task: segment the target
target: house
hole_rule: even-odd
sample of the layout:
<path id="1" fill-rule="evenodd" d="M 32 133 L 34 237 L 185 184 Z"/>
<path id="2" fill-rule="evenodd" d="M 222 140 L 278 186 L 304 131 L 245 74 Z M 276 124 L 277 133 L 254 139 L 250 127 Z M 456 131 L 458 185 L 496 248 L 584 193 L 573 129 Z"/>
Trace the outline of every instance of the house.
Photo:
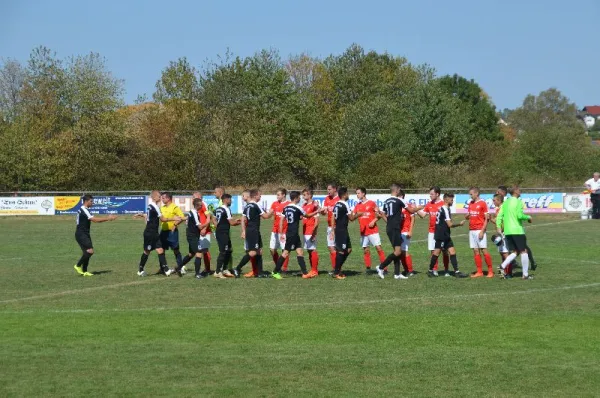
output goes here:
<path id="1" fill-rule="evenodd" d="M 585 124 L 588 129 L 592 128 L 600 119 L 600 105 L 596 105 L 594 106 L 586 106 L 580 111 L 579 115 Z"/>

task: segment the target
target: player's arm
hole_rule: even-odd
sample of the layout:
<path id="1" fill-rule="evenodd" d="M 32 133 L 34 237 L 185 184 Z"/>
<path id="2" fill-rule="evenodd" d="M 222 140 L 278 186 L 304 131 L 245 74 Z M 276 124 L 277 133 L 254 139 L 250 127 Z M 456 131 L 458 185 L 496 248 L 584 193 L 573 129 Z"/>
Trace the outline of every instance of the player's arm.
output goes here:
<path id="1" fill-rule="evenodd" d="M 422 219 L 426 217 L 429 213 L 426 212 L 422 209 L 418 211 L 417 212 L 416 214 Z"/>
<path id="2" fill-rule="evenodd" d="M 503 233 L 503 220 L 504 216 L 503 207 L 501 207 L 496 217 L 496 222 L 497 232 L 501 234 Z"/>
<path id="3" fill-rule="evenodd" d="M 416 220 L 414 213 L 411 217 L 410 223 L 410 227 L 408 233 L 408 237 L 411 238 L 413 234 L 413 230 Z"/>
<path id="4" fill-rule="evenodd" d="M 260 217 L 264 219 L 272 218 L 271 217 L 275 214 L 273 209 L 268 210 L 270 211 L 264 212 L 261 208 L 261 212 Z"/>
<path id="5" fill-rule="evenodd" d="M 384 210 L 379 210 L 378 216 L 379 218 L 384 220 L 387 224 L 388 220 L 388 218 L 384 208 Z"/>
<path id="6" fill-rule="evenodd" d="M 517 218 L 520 220 L 525 220 L 529 222 L 530 224 L 532 221 L 532 217 L 524 213 L 524 204 L 523 206 L 519 206 L 517 212 Z"/>
<path id="7" fill-rule="evenodd" d="M 364 212 L 350 212 L 348 215 L 348 217 L 350 221 L 354 221 L 358 218 L 365 214 Z"/>
<path id="8" fill-rule="evenodd" d="M 407 206 L 405 207 L 408 212 L 412 214 L 418 213 L 418 212 L 423 210 L 425 206 L 421 206 L 409 207 Z"/>
<path id="9" fill-rule="evenodd" d="M 245 214 L 242 215 L 241 224 L 241 235 L 242 239 L 245 239 L 246 231 L 247 220 L 248 220 Z"/>
<path id="10" fill-rule="evenodd" d="M 147 218 L 146 213 L 137 213 L 132 216 L 133 219 L 142 219 L 146 220 Z"/>
<path id="11" fill-rule="evenodd" d="M 170 222 L 181 221 L 182 219 L 181 217 L 177 216 L 176 216 L 169 218 L 166 217 L 161 214 L 159 218 L 161 222 Z"/>
<path id="12" fill-rule="evenodd" d="M 320 217 L 316 216 L 318 217 L 314 217 L 315 221 L 315 223 L 312 235 L 313 238 L 317 236 L 318 229 Z"/>
<path id="13" fill-rule="evenodd" d="M 117 216 L 113 215 L 110 215 L 106 217 L 99 217 L 93 216 L 90 218 L 88 219 L 92 222 L 97 223 L 101 223 L 111 221 L 113 221 L 117 219 Z"/>

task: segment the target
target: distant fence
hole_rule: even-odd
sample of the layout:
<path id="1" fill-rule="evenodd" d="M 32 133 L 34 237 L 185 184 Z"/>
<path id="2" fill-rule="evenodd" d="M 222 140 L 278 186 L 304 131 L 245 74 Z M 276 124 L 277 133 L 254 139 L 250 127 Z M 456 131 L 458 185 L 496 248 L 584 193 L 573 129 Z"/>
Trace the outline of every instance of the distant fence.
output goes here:
<path id="1" fill-rule="evenodd" d="M 29 192 L 5 193 L 0 192 L 0 216 L 49 215 L 67 215 L 77 213 L 82 204 L 80 192 Z M 527 213 L 549 213 L 582 212 L 592 207 L 589 194 L 577 193 L 577 188 L 567 191 L 559 192 L 539 189 L 524 189 L 521 197 Z M 94 214 L 133 214 L 145 212 L 148 202 L 147 191 L 125 191 L 121 192 L 90 192 L 94 197 L 94 205 L 90 211 Z M 452 211 L 456 213 L 466 213 L 466 206 L 470 199 L 467 188 L 447 188 L 442 190 L 456 192 L 455 201 Z M 185 211 L 192 210 L 192 192 L 180 191 L 174 193 L 173 201 Z M 416 193 L 408 191 L 405 200 L 416 205 L 426 204 L 430 199 L 426 189 Z M 368 189 L 368 198 L 375 201 L 379 206 L 383 206 L 383 201 L 389 197 L 387 190 L 372 190 Z M 233 214 L 240 214 L 243 208 L 242 200 L 240 195 L 233 195 L 231 209 Z M 260 206 L 267 210 L 276 199 L 276 194 L 262 195 Z M 495 211 L 492 199 L 494 193 L 482 193 L 481 198 L 486 201 L 490 211 Z M 215 196 L 207 192 L 204 196 L 204 200 L 207 205 L 217 206 L 218 202 Z M 326 191 L 315 191 L 314 199 L 322 205 L 326 195 Z M 356 195 L 351 195 L 348 202 L 352 209 L 356 204 L 357 200 Z M 492 188 L 482 192 L 494 192 Z"/>

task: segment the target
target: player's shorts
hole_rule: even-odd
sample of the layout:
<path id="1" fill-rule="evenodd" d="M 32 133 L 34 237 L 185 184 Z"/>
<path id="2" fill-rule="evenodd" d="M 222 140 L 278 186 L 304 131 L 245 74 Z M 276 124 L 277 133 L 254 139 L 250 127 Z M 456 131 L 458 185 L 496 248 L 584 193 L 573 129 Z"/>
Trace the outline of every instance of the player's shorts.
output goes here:
<path id="1" fill-rule="evenodd" d="M 487 249 L 487 235 L 484 231 L 483 239 L 480 240 L 479 237 L 480 230 L 473 230 L 469 231 L 469 236 L 470 248 L 473 249 Z"/>
<path id="2" fill-rule="evenodd" d="M 511 252 L 515 252 L 520 253 L 525 251 L 527 247 L 526 235 L 522 234 L 523 235 L 505 235 L 505 241 L 508 248 Z"/>
<path id="3" fill-rule="evenodd" d="M 386 231 L 392 247 L 397 247 L 402 245 L 402 241 L 403 241 L 402 235 L 400 229 L 395 229 L 391 230 Z"/>
<path id="4" fill-rule="evenodd" d="M 352 247 L 349 235 L 348 234 L 343 232 L 341 233 L 336 232 L 335 237 L 335 241 L 334 246 L 337 251 L 344 251 L 349 249 Z"/>
<path id="5" fill-rule="evenodd" d="M 447 250 L 454 247 L 454 246 L 453 242 L 451 238 L 449 238 L 445 240 L 436 240 L 435 243 L 435 249 Z"/>
<path id="6" fill-rule="evenodd" d="M 433 232 L 429 232 L 428 235 L 428 250 L 431 251 L 435 250 L 435 241 L 434 234 Z"/>
<path id="7" fill-rule="evenodd" d="M 90 249 L 93 249 L 93 246 L 90 235 L 84 234 L 79 233 L 81 234 L 75 233 L 75 238 L 80 247 L 82 251 L 86 251 Z"/>
<path id="8" fill-rule="evenodd" d="M 402 233 L 402 239 L 401 250 L 408 253 L 411 241 L 411 240 L 412 239 L 407 236 L 407 233 Z"/>
<path id="9" fill-rule="evenodd" d="M 287 235 L 278 233 L 272 232 L 271 233 L 270 242 L 269 246 L 271 250 L 283 249 L 285 245 L 286 236 Z M 283 242 L 281 241 L 281 237 L 283 237 Z"/>
<path id="10" fill-rule="evenodd" d="M 165 250 L 171 249 L 175 250 L 179 249 L 179 234 L 177 229 L 174 231 L 160 231 L 160 237 L 162 248 Z"/>
<path id="11" fill-rule="evenodd" d="M 331 234 L 333 230 L 333 228 L 329 226 L 328 225 L 326 233 L 327 239 L 327 247 L 335 247 L 335 239 L 331 239 Z"/>
<path id="12" fill-rule="evenodd" d="M 246 250 L 248 251 L 252 251 L 261 249 L 263 247 L 262 238 L 259 231 L 246 231 L 246 237 L 245 241 L 246 245 Z"/>
<path id="13" fill-rule="evenodd" d="M 159 232 L 144 232 L 143 236 L 144 242 L 144 250 L 149 251 L 151 251 L 157 249 L 162 248 L 162 245 L 160 237 L 158 233 Z"/>
<path id="14" fill-rule="evenodd" d="M 232 246 L 230 237 L 229 233 L 217 233 L 215 234 L 218 246 L 220 252 L 232 251 Z"/>
<path id="15" fill-rule="evenodd" d="M 304 249 L 309 250 L 316 250 L 317 248 L 317 239 L 315 238 L 314 242 L 312 239 L 312 235 L 304 235 Z"/>
<path id="16" fill-rule="evenodd" d="M 207 234 L 203 236 L 200 236 L 199 242 L 199 246 L 200 250 L 208 250 L 210 249 L 211 241 L 211 234 Z"/>
<path id="17" fill-rule="evenodd" d="M 284 249 L 285 250 L 289 252 L 293 252 L 297 249 L 302 247 L 302 243 L 301 242 L 300 237 L 297 233 L 293 235 L 287 235 L 286 237 Z"/>
<path id="18" fill-rule="evenodd" d="M 369 246 L 370 245 L 374 247 L 379 246 L 381 246 L 381 238 L 379 233 L 373 233 L 375 234 L 367 235 L 361 235 L 361 246 L 364 248 Z"/>
<path id="19" fill-rule="evenodd" d="M 188 253 L 195 253 L 199 252 L 200 249 L 199 244 L 199 239 L 200 239 L 199 235 L 194 236 L 192 235 L 186 235 L 186 237 L 188 244 Z"/>

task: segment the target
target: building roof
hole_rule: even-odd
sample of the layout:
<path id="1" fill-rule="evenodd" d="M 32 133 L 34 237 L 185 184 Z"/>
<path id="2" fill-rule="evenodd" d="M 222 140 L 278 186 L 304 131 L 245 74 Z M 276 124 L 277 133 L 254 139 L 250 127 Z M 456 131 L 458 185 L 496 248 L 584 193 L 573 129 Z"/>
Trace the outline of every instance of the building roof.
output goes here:
<path id="1" fill-rule="evenodd" d="M 600 106 L 598 105 L 594 106 L 585 106 L 582 111 L 588 114 L 596 116 L 600 115 Z"/>

